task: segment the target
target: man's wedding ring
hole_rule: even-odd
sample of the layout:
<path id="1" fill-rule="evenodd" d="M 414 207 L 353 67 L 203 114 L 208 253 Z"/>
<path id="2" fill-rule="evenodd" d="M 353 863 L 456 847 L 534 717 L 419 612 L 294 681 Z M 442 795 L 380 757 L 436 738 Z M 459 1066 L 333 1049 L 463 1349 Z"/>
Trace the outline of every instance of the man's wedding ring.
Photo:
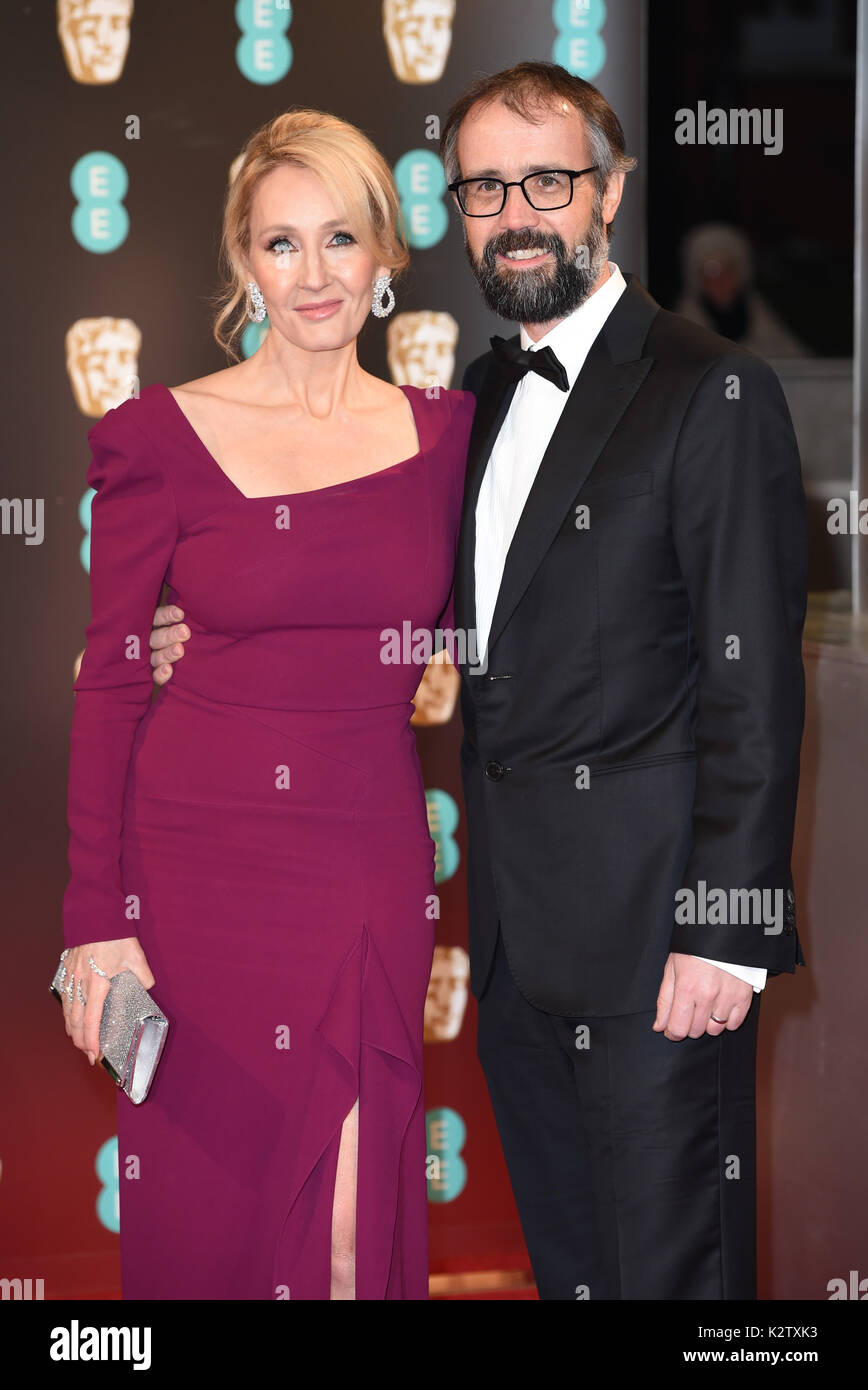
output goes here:
<path id="1" fill-rule="evenodd" d="M 722 1020 L 718 1018 L 712 1013 L 710 1015 L 711 1020 L 719 1024 L 725 1024 L 728 1020 Z"/>

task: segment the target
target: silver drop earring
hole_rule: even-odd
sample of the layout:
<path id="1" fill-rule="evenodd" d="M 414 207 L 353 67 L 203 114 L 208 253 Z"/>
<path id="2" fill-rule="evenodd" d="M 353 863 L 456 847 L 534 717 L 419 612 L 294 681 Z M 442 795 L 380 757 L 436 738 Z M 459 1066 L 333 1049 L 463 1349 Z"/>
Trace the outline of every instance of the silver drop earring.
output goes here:
<path id="1" fill-rule="evenodd" d="M 372 294 L 372 313 L 378 317 L 387 317 L 395 307 L 395 297 L 390 285 L 391 275 L 385 275 L 377 278 L 374 284 Z M 388 294 L 390 303 L 383 305 L 384 294 Z"/>
<path id="2" fill-rule="evenodd" d="M 248 281 L 247 286 L 250 302 L 247 308 L 248 317 L 251 321 L 259 323 L 263 321 L 266 315 L 266 308 L 264 299 L 258 285 L 253 281 Z"/>

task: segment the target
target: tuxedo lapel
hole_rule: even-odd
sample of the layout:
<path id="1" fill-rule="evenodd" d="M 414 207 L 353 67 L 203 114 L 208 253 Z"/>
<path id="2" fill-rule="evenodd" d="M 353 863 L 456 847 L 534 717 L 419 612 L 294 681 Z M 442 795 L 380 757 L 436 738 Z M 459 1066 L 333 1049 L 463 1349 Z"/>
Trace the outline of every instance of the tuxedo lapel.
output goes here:
<path id="1" fill-rule="evenodd" d="M 562 525 L 568 508 L 587 478 L 609 438 L 651 366 L 651 358 L 620 364 L 614 363 L 602 332 L 596 339 L 568 399 L 540 465 L 508 551 L 491 623 L 488 645 L 490 651 L 521 598 L 548 549 Z"/>
<path id="2" fill-rule="evenodd" d="M 545 452 L 508 551 L 488 641 L 489 652 L 511 616 L 561 526 L 568 509 L 652 365 L 652 358 L 639 356 L 651 322 L 660 308 L 634 276 L 625 272 L 627 286 L 592 345 Z M 470 630 L 475 627 L 475 511 L 482 477 L 514 390 L 492 359 L 479 398 L 469 450 L 456 579 L 456 626 Z"/>
<path id="3" fill-rule="evenodd" d="M 457 628 L 469 633 L 475 629 L 476 618 L 475 597 L 475 549 L 476 541 L 475 512 L 481 484 L 490 455 L 518 383 L 510 380 L 500 369 L 492 356 L 478 398 L 469 442 L 456 566 L 454 614 Z"/>

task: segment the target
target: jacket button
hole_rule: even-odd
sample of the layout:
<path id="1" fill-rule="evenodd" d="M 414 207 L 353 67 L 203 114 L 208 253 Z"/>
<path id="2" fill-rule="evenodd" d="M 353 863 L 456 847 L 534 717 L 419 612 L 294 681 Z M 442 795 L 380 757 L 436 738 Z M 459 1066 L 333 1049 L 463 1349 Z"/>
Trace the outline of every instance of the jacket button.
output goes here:
<path id="1" fill-rule="evenodd" d="M 499 781 L 503 777 L 505 770 L 504 766 L 499 761 L 488 761 L 485 766 L 485 774 L 490 780 Z"/>

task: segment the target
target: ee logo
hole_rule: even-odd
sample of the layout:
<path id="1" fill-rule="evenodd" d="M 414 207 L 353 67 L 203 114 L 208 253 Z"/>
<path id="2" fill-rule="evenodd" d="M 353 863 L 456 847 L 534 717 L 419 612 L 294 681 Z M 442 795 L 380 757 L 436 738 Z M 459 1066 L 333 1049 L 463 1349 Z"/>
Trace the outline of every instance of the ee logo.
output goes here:
<path id="1" fill-rule="evenodd" d="M 428 1112 L 426 1116 L 427 1152 L 436 1162 L 428 1165 L 431 1174 L 428 1178 L 428 1198 L 430 1202 L 447 1203 L 458 1197 L 465 1187 L 467 1179 L 467 1166 L 460 1155 L 466 1140 L 466 1127 L 462 1118 L 457 1112 L 444 1106 Z"/>
<path id="2" fill-rule="evenodd" d="M 439 160 L 431 150 L 417 149 L 403 154 L 395 166 L 394 175 L 399 196 L 409 244 L 420 249 L 429 249 L 442 239 L 448 227 L 448 214 L 443 199 L 446 189 L 445 175 Z"/>
<path id="3" fill-rule="evenodd" d="M 261 345 L 269 327 L 269 321 L 267 314 L 262 322 L 248 321 L 242 333 L 240 343 L 242 355 L 246 359 L 252 357 Z"/>
<path id="4" fill-rule="evenodd" d="M 553 46 L 553 59 L 571 73 L 592 81 L 604 67 L 606 59 L 606 45 L 599 32 L 605 22 L 606 8 L 604 0 L 555 0 L 552 7 L 553 21 L 558 34 Z"/>
<path id="5" fill-rule="evenodd" d="M 458 805 L 447 791 L 435 788 L 426 790 L 425 795 L 429 833 L 435 845 L 435 864 L 434 879 L 435 883 L 443 882 L 454 876 L 460 860 L 460 849 L 453 836 L 459 821 Z"/>
<path id="6" fill-rule="evenodd" d="M 80 545 L 80 560 L 85 572 L 89 574 L 91 531 L 91 503 L 96 494 L 96 489 L 88 488 L 82 496 L 78 510 L 79 521 L 85 534 Z"/>
<path id="7" fill-rule="evenodd" d="M 70 178 L 71 189 L 77 201 L 71 220 L 72 232 L 77 242 L 86 250 L 96 253 L 106 253 L 114 250 L 125 241 L 129 228 L 129 215 L 122 201 L 128 189 L 128 177 L 125 167 L 117 157 L 107 152 L 97 151 L 82 155 L 73 167 Z"/>
<path id="8" fill-rule="evenodd" d="M 96 1154 L 95 1170 L 103 1185 L 99 1191 L 96 1203 L 96 1212 L 101 1224 L 111 1231 L 116 1233 L 120 1230 L 118 1176 L 118 1145 L 117 1136 L 113 1136 L 102 1145 Z"/>
<path id="9" fill-rule="evenodd" d="M 243 76 L 250 82 L 265 85 L 280 81 L 291 68 L 293 57 L 292 45 L 286 35 L 292 15 L 291 0 L 236 0 L 235 21 L 242 34 L 236 46 L 236 63 Z"/>

